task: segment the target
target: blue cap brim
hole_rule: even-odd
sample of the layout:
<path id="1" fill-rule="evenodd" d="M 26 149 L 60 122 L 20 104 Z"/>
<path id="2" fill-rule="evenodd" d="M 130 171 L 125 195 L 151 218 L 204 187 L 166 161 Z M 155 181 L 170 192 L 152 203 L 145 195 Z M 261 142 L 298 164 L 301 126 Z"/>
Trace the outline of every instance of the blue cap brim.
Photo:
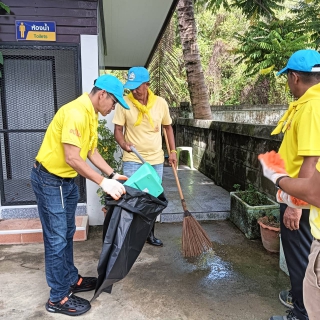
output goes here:
<path id="1" fill-rule="evenodd" d="M 288 67 L 287 66 L 281 70 L 279 72 L 278 71 L 276 75 L 279 76 L 280 74 L 287 73 Z"/>
<path id="2" fill-rule="evenodd" d="M 139 82 L 129 81 L 125 83 L 124 86 L 125 89 L 133 90 L 139 87 L 143 82 Z"/>
<path id="3" fill-rule="evenodd" d="M 117 100 L 120 105 L 124 108 L 128 110 L 130 110 L 130 108 L 128 104 L 127 104 L 123 98 L 123 96 L 121 96 L 113 94 Z"/>

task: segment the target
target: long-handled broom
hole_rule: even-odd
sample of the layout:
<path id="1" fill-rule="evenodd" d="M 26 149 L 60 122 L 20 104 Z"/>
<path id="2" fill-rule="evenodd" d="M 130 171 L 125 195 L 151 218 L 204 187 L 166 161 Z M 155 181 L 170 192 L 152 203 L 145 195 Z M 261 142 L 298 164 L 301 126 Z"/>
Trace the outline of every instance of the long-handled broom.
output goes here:
<path id="1" fill-rule="evenodd" d="M 175 166 L 171 166 L 174 174 L 175 178 L 181 201 L 182 207 L 184 211 L 183 225 L 182 238 L 182 251 L 184 257 L 193 257 L 198 256 L 212 248 L 212 243 L 209 238 L 207 234 L 196 219 L 195 219 L 187 209 L 186 203 L 182 192 L 179 180 Z M 163 127 L 163 131 L 165 139 L 168 152 L 170 151 L 167 134 L 165 129 Z"/>

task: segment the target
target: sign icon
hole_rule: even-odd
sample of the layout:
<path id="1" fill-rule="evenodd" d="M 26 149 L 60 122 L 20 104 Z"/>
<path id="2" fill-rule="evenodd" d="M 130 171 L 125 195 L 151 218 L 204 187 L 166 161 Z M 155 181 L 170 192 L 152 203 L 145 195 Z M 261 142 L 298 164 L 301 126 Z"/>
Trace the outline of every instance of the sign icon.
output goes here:
<path id="1" fill-rule="evenodd" d="M 16 32 L 16 38 L 19 42 L 21 40 L 30 41 L 56 41 L 56 26 L 55 22 L 32 21 L 25 21 L 15 20 Z"/>
<path id="2" fill-rule="evenodd" d="M 25 37 L 25 32 L 26 28 L 23 22 L 20 22 L 19 29 L 20 33 L 20 37 L 23 38 Z"/>

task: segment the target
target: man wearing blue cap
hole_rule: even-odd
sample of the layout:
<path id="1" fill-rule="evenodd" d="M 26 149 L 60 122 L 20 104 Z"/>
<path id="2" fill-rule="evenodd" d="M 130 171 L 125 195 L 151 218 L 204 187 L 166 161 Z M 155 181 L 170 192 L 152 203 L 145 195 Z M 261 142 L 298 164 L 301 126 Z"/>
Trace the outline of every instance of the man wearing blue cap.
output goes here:
<path id="1" fill-rule="evenodd" d="M 288 109 L 279 122 L 272 134 L 284 133 L 284 137 L 279 152 L 285 162 L 286 170 L 291 178 L 308 178 L 312 176 L 320 155 L 320 77 L 320 55 L 317 51 L 308 49 L 295 52 L 289 59 L 286 67 L 276 74 L 279 75 L 284 73 L 287 75 L 290 91 L 297 100 L 291 102 Z M 303 298 L 303 281 L 308 263 L 308 258 L 313 237 L 310 229 L 309 216 L 310 210 L 293 208 L 281 202 L 280 207 L 280 218 L 281 236 L 284 253 L 290 276 L 291 286 L 291 291 L 281 291 L 279 297 L 281 302 L 291 308 L 286 316 L 273 316 L 269 320 L 307 320 L 308 317 Z"/>
<path id="2" fill-rule="evenodd" d="M 123 99 L 123 85 L 117 78 L 111 75 L 104 75 L 95 80 L 95 85 L 90 93 L 85 93 L 73 101 L 61 107 L 55 115 L 47 130 L 31 173 L 32 186 L 36 196 L 39 215 L 42 224 L 45 253 L 45 265 L 46 279 L 50 289 L 50 297 L 46 304 L 46 310 L 53 313 L 60 313 L 72 316 L 76 316 L 87 312 L 91 306 L 89 301 L 74 295 L 77 292 L 95 290 L 97 278 L 93 277 L 83 277 L 78 274 L 78 269 L 74 266 L 73 255 L 73 237 L 76 229 L 75 222 L 75 215 L 79 194 L 74 179 L 78 174 L 100 185 L 103 190 L 117 200 L 125 193 L 125 187 L 115 179 L 125 180 L 128 178 L 114 172 L 101 156 L 97 149 L 98 136 L 97 131 L 99 111 L 104 117 L 115 108 L 115 104 L 119 103 L 123 108 L 130 109 Z M 105 178 L 90 167 L 86 162 L 87 158 L 99 169 L 110 178 Z"/>
<path id="3" fill-rule="evenodd" d="M 170 148 L 169 153 L 169 164 L 176 166 L 177 163 L 174 136 L 171 124 L 172 123 L 167 102 L 162 98 L 156 95 L 150 90 L 149 85 L 150 78 L 148 70 L 143 67 L 132 67 L 128 72 L 128 79 L 124 86 L 131 91 L 124 99 L 130 107 L 130 110 L 125 110 L 117 107 L 113 121 L 115 125 L 115 139 L 124 151 L 123 156 L 123 171 L 126 176 L 130 177 L 142 164 L 135 154 L 131 152 L 130 146 L 133 145 L 144 159 L 154 167 L 161 179 L 163 174 L 164 153 L 162 147 L 161 125 L 166 131 Z M 162 246 L 163 242 L 154 236 L 154 225 L 147 239 L 147 243 L 156 246 Z"/>

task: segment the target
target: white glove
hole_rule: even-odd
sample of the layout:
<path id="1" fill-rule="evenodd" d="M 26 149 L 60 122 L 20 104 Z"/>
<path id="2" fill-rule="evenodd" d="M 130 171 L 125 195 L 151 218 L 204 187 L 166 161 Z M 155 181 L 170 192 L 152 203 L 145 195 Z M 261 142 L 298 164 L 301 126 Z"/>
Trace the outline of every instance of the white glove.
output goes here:
<path id="1" fill-rule="evenodd" d="M 283 193 L 285 192 L 281 190 L 278 190 L 277 194 L 276 195 L 276 199 L 278 203 L 285 203 L 285 202 L 282 197 L 284 197 Z"/>
<path id="2" fill-rule="evenodd" d="M 304 201 L 292 196 L 281 190 L 278 190 L 276 197 L 278 202 L 281 203 L 286 203 L 289 207 L 299 209 L 309 209 L 310 207 L 310 205 Z"/>
<path id="3" fill-rule="evenodd" d="M 264 176 L 270 180 L 275 184 L 278 178 L 282 176 L 288 176 L 288 175 L 285 169 L 285 165 L 283 160 L 280 156 L 279 154 L 274 151 L 273 151 L 263 154 L 259 154 L 258 158 L 262 166 Z"/>
<path id="4" fill-rule="evenodd" d="M 101 181 L 100 186 L 103 190 L 105 192 L 110 195 L 113 199 L 118 200 L 122 195 L 126 193 L 125 187 L 120 183 L 117 181 L 113 179 L 111 179 L 103 178 L 102 183 Z"/>

